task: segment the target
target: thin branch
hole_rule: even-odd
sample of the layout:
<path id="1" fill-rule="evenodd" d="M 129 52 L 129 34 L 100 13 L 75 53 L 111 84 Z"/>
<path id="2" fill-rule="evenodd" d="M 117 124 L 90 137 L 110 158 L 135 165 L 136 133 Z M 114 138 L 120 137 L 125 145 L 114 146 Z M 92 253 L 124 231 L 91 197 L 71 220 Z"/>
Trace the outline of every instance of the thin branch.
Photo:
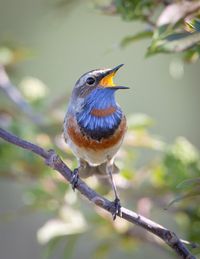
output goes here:
<path id="1" fill-rule="evenodd" d="M 38 114 L 35 113 L 32 108 L 29 104 L 23 97 L 20 92 L 14 84 L 12 84 L 9 78 L 3 65 L 0 64 L 0 89 L 4 91 L 11 101 L 15 103 L 20 109 L 22 111 L 36 124 L 41 125 L 45 124 L 44 123 L 42 117 Z"/>
<path id="2" fill-rule="evenodd" d="M 122 214 L 122 218 L 147 230 L 163 240 L 167 245 L 173 249 L 180 258 L 189 259 L 195 259 L 195 258 L 186 247 L 183 243 L 177 236 L 174 232 L 169 230 L 153 221 L 123 207 L 121 210 Z M 33 152 L 44 159 L 46 164 L 57 171 L 69 182 L 71 181 L 72 172 L 70 169 L 53 150 L 47 151 L 37 145 L 33 144 L 18 137 L 0 128 L 0 137 L 6 141 L 11 143 L 22 148 Z M 77 190 L 84 196 L 93 203 L 98 206 L 111 213 L 115 210 L 113 202 L 101 196 L 92 189 L 84 182 L 80 178 L 77 184 Z"/>

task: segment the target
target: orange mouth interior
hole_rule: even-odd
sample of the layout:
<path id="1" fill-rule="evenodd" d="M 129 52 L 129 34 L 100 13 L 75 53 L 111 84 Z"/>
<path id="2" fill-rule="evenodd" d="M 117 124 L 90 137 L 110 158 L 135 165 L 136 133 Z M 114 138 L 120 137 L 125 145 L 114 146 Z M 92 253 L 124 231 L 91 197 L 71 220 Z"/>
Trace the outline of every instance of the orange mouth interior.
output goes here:
<path id="1" fill-rule="evenodd" d="M 114 82 L 113 83 L 113 79 L 114 77 L 116 72 L 113 72 L 109 74 L 108 75 L 101 79 L 100 84 L 101 86 L 106 87 L 112 87 L 116 86 Z"/>

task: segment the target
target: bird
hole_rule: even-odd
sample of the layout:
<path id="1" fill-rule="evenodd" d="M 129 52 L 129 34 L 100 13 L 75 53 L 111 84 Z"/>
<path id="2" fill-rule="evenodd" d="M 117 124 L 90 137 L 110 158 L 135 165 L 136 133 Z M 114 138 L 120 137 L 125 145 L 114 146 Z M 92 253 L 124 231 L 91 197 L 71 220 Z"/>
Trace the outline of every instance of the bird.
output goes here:
<path id="1" fill-rule="evenodd" d="M 78 160 L 78 167 L 74 169 L 72 176 L 71 183 L 74 190 L 77 186 L 79 176 L 85 178 L 93 175 L 108 175 L 115 196 L 113 218 L 115 220 L 117 215 L 121 215 L 121 204 L 118 192 L 113 178 L 113 174 L 119 171 L 114 161 L 115 160 L 115 156 L 122 144 L 127 128 L 126 117 L 118 103 L 116 101 L 115 96 L 116 90 L 129 89 L 129 87 L 116 85 L 113 80 L 116 73 L 123 65 L 123 63 L 113 68 L 104 68 L 92 70 L 82 75 L 75 84 L 68 105 L 64 120 L 63 131 L 64 139 Z"/>

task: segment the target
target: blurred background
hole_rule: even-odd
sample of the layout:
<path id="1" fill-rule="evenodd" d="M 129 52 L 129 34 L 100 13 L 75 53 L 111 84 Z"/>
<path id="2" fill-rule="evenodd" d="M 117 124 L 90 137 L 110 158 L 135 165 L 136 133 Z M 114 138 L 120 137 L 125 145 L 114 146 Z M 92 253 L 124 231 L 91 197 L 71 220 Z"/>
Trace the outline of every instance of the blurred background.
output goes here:
<path id="1" fill-rule="evenodd" d="M 180 8 L 174 16 L 179 17 L 173 22 L 173 1 L 120 1 L 14 0 L 0 0 L 0 123 L 2 127 L 45 148 L 54 148 L 72 169 L 77 163 L 62 138 L 62 124 L 69 96 L 76 80 L 84 73 L 92 69 L 103 67 L 113 67 L 121 63 L 125 64 L 114 80 L 121 85 L 129 86 L 130 90 L 118 93 L 117 99 L 128 117 L 129 130 L 123 147 L 117 156 L 117 164 L 121 170 L 120 175 L 115 177 L 119 188 L 123 205 L 140 213 L 175 231 L 181 237 L 196 243 L 200 242 L 200 209 L 199 205 L 200 161 L 199 157 L 200 139 L 200 125 L 199 106 L 200 98 L 199 27 L 199 1 L 180 3 L 190 9 L 190 16 Z M 146 232 L 119 219 L 114 223 L 109 215 L 94 207 L 73 191 L 57 173 L 44 166 L 42 160 L 31 154 L 0 140 L 0 259 L 49 258 L 146 258 L 171 258 L 175 256 L 162 242 Z M 88 178 L 87 183 L 101 193 L 112 199 L 112 194 L 107 186 L 102 186 L 93 178 Z M 198 256 L 199 247 L 191 251 Z M 171 27 L 165 25 L 172 22 Z M 171 5 L 171 10 L 165 10 Z"/>

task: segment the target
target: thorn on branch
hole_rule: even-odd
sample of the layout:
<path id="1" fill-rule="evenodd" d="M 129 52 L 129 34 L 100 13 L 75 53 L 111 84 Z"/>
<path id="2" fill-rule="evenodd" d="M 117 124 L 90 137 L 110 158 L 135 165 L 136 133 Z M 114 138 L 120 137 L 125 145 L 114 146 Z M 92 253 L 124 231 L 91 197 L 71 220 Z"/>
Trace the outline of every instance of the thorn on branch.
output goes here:
<path id="1" fill-rule="evenodd" d="M 45 159 L 45 164 L 54 169 L 56 169 L 55 165 L 61 161 L 61 160 L 57 154 L 56 154 L 54 150 L 51 149 L 49 150 L 48 151 L 49 156 Z"/>
<path id="2" fill-rule="evenodd" d="M 96 205 L 100 207 L 104 207 L 105 203 L 105 202 L 101 197 L 97 196 L 95 196 L 91 201 Z"/>

